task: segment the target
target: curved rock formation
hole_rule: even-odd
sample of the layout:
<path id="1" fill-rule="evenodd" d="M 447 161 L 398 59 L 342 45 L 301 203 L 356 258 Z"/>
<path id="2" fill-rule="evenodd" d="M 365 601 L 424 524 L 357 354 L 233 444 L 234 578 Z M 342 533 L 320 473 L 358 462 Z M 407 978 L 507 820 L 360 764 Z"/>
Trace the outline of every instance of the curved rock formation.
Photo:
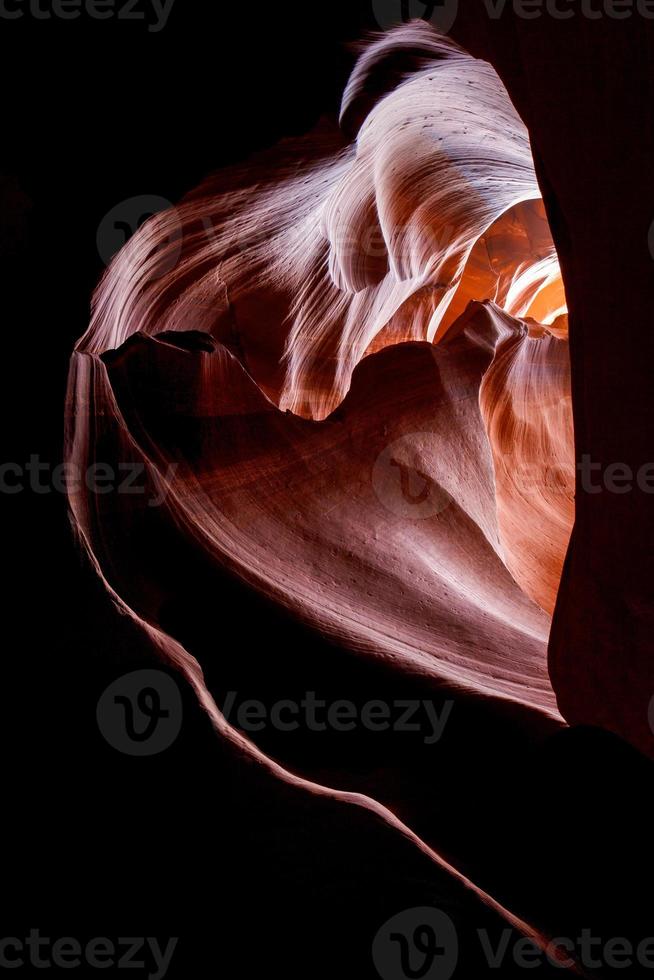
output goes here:
<path id="1" fill-rule="evenodd" d="M 199 621 L 210 627 L 205 605 L 191 598 L 182 615 L 170 616 L 179 595 L 220 595 L 218 572 L 233 576 L 349 652 L 476 705 L 492 706 L 499 721 L 524 737 L 563 725 L 545 663 L 549 624 L 573 517 L 574 472 L 565 296 L 524 127 L 494 69 L 423 25 L 409 25 L 367 47 L 346 90 L 342 119 L 351 143 L 326 122 L 316 134 L 211 179 L 172 210 L 151 218 L 116 258 L 97 291 L 91 325 L 73 354 L 68 401 L 67 458 L 82 470 L 102 460 L 145 467 L 148 494 L 104 497 L 76 488 L 69 494 L 74 526 L 116 603 L 145 630 L 161 653 L 187 676 L 222 736 L 281 780 L 372 809 L 466 886 L 472 883 L 400 820 L 397 810 L 419 821 L 414 799 L 396 801 L 382 775 L 368 796 L 321 784 L 317 772 L 294 775 L 227 723 L 217 706 L 220 682 L 206 654 L 184 643 Z M 534 931 L 476 886 L 475 894 L 529 934 Z M 397 71 L 399 52 L 413 71 Z"/>

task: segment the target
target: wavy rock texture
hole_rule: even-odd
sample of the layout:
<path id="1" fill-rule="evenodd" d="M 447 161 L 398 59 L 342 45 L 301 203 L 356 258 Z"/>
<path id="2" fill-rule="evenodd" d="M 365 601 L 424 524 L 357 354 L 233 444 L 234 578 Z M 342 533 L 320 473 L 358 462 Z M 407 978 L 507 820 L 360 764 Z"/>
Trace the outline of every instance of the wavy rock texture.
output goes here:
<path id="1" fill-rule="evenodd" d="M 307 792 L 368 809 L 408 838 L 472 897 L 544 944 L 546 931 L 526 905 L 516 915 L 442 855 L 458 849 L 444 834 L 419 782 L 400 783 L 383 762 L 368 779 L 313 763 L 296 772 L 293 759 L 274 758 L 227 724 L 216 703 L 226 689 L 229 666 L 192 638 L 215 629 L 212 605 L 221 603 L 221 574 L 239 579 L 365 665 L 379 665 L 431 692 L 449 692 L 476 711 L 492 710 L 497 728 L 515 740 L 563 726 L 545 663 L 549 623 L 573 518 L 574 472 L 565 296 L 533 166 L 527 133 L 494 69 L 423 26 L 411 25 L 373 43 L 363 52 L 344 97 L 342 124 L 352 143 L 325 122 L 318 133 L 210 180 L 174 209 L 149 220 L 116 258 L 96 293 L 92 323 L 73 354 L 68 401 L 67 457 L 82 468 L 96 461 L 145 462 L 150 490 L 164 501 L 155 509 L 149 497 L 70 494 L 74 525 L 114 600 L 189 679 L 223 739 L 275 776 Z M 397 51 L 404 51 L 414 71 L 394 71 Z"/>
<path id="2" fill-rule="evenodd" d="M 497 510 L 507 566 L 524 591 L 549 613 L 553 612 L 566 549 L 574 517 L 574 452 L 572 424 L 568 343 L 537 324 L 530 323 L 525 333 L 510 336 L 498 347 L 493 363 L 485 375 L 480 390 L 481 407 L 493 453 Z"/>

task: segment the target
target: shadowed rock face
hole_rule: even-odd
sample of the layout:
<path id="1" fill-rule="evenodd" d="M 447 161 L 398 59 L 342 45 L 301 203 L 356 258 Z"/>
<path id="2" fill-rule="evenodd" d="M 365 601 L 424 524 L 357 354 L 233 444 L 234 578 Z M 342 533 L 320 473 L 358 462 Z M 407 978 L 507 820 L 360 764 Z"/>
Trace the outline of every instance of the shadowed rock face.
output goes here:
<path id="1" fill-rule="evenodd" d="M 423 25 L 410 25 L 375 41 L 363 52 L 344 96 L 341 131 L 325 122 L 318 132 L 211 179 L 172 210 L 152 217 L 117 256 L 96 292 L 92 323 L 72 356 L 67 411 L 67 457 L 81 469 L 100 461 L 144 466 L 148 493 L 108 497 L 70 490 L 73 524 L 115 603 L 187 678 L 229 749 L 294 790 L 372 812 L 437 866 L 457 902 L 461 892 L 545 945 L 548 929 L 525 898 L 513 909 L 474 880 L 474 862 L 435 820 L 439 812 L 407 757 L 396 770 L 380 759 L 365 780 L 340 760 L 294 756 L 236 730 L 218 709 L 237 656 L 201 639 L 221 636 L 218 608 L 226 579 L 237 580 L 348 654 L 359 669 L 384 669 L 394 683 L 454 696 L 478 735 L 492 716 L 498 745 L 537 739 L 573 719 L 601 723 L 647 748 L 647 711 L 634 723 L 601 699 L 615 669 L 616 617 L 604 564 L 588 589 L 588 571 L 579 569 L 583 546 L 614 512 L 630 526 L 643 503 L 580 500 L 551 647 L 552 685 L 546 661 L 550 624 L 575 514 L 574 409 L 579 447 L 590 430 L 578 345 L 570 363 L 567 294 L 572 338 L 585 281 L 577 253 L 560 231 L 566 294 L 537 179 L 527 132 L 494 68 Z M 633 643 L 645 650 L 647 611 L 640 583 L 620 599 L 635 621 Z M 589 662 L 589 641 L 578 634 L 589 617 L 602 632 L 598 664 Z M 539 143 L 542 170 L 555 188 L 546 205 L 557 216 L 556 169 Z M 352 670 L 334 654 L 332 681 Z M 626 671 L 615 681 L 628 704 Z M 451 737 L 460 749 L 466 737 L 460 725 Z M 497 883 L 498 867 L 489 868 L 485 880 Z M 568 629 L 576 652 L 563 650 Z"/>
<path id="2" fill-rule="evenodd" d="M 491 26 L 472 3 L 461 7 L 453 34 L 474 53 L 493 62 L 529 130 L 539 178 L 566 285 L 570 330 L 571 387 L 577 463 L 575 525 L 558 595 L 550 642 L 550 671 L 559 704 L 568 722 L 600 725 L 620 734 L 651 756 L 654 748 L 649 709 L 654 688 L 652 563 L 654 526 L 652 491 L 641 475 L 652 463 L 653 427 L 650 372 L 653 332 L 643 327 L 642 299 L 652 290 L 651 222 L 654 216 L 654 189 L 644 175 L 651 172 L 654 156 L 651 67 L 654 56 L 654 23 L 638 9 L 628 18 L 574 16 L 564 22 L 546 17 L 530 22 L 511 15 Z M 617 492 L 610 488 L 613 472 L 624 473 Z M 599 79 L 616 75 L 610 84 L 597 86 Z M 615 70 L 628 63 L 629 71 Z"/>

